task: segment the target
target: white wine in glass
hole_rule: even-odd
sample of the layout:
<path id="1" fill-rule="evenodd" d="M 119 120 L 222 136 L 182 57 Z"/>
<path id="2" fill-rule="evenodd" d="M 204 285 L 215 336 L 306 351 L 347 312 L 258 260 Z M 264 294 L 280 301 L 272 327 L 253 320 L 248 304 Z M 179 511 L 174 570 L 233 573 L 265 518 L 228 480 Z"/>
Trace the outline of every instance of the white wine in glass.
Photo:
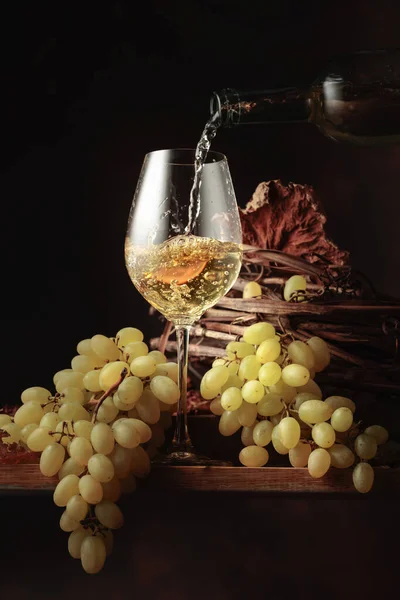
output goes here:
<path id="1" fill-rule="evenodd" d="M 177 336 L 180 396 L 177 409 L 176 428 L 171 449 L 162 462 L 177 464 L 206 464 L 208 460 L 196 454 L 188 434 L 186 405 L 189 332 L 192 325 L 231 288 L 240 271 L 242 256 L 242 234 L 236 199 L 226 157 L 216 152 L 209 152 L 203 167 L 199 195 L 191 195 L 194 177 L 195 150 L 187 149 L 154 151 L 146 155 L 130 211 L 125 246 L 125 262 L 130 277 L 135 286 L 145 299 L 170 321 L 174 324 Z"/>

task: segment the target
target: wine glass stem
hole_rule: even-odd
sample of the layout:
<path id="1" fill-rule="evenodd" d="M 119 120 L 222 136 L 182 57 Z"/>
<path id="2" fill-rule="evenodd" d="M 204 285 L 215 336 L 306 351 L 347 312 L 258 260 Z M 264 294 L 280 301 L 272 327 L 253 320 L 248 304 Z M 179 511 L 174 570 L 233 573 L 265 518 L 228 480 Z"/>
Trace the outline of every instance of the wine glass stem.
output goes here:
<path id="1" fill-rule="evenodd" d="M 180 397 L 178 401 L 176 419 L 176 427 L 173 442 L 173 451 L 184 452 L 190 452 L 193 448 L 188 432 L 187 419 L 187 383 L 188 361 L 189 333 L 191 326 L 183 325 L 176 325 L 177 352 L 178 358 L 178 370 Z"/>

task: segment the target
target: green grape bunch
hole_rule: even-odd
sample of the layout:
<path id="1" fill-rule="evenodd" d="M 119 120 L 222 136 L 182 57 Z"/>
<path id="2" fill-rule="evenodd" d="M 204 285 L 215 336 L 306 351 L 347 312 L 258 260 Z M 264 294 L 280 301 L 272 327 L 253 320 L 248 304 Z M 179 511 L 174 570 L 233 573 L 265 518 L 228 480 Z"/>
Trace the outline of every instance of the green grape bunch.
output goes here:
<path id="1" fill-rule="evenodd" d="M 350 398 L 339 396 L 331 396 L 323 400 L 322 390 L 314 380 L 315 376 L 330 365 L 330 351 L 325 341 L 318 337 L 312 337 L 305 342 L 291 339 L 288 335 L 278 335 L 273 325 L 267 322 L 258 322 L 246 328 L 241 340 L 230 342 L 226 347 L 226 356 L 215 360 L 211 368 L 202 378 L 200 389 L 203 398 L 210 401 L 210 411 L 219 417 L 219 431 L 222 436 L 230 436 L 241 430 L 241 440 L 244 446 L 239 455 L 239 460 L 245 467 L 263 467 L 269 462 L 269 453 L 267 448 L 271 443 L 277 454 L 288 455 L 291 466 L 299 468 L 307 467 L 311 478 L 322 478 L 330 468 L 353 468 L 353 482 L 356 490 L 364 494 L 371 489 L 374 481 L 374 470 L 368 462 L 376 456 L 378 446 L 385 443 L 389 437 L 386 429 L 378 425 L 369 426 L 363 433 L 358 433 L 358 426 L 354 422 L 355 404 Z M 304 288 L 304 282 L 294 282 Z"/>
<path id="2" fill-rule="evenodd" d="M 149 475 L 151 461 L 165 441 L 164 433 L 171 425 L 179 394 L 178 382 L 178 366 L 159 351 L 150 351 L 143 341 L 143 332 L 133 327 L 126 327 L 118 332 L 114 339 L 99 334 L 79 342 L 76 355 L 71 362 L 71 367 L 54 374 L 55 393 L 42 387 L 32 387 L 23 391 L 21 397 L 22 405 L 12 417 L 0 414 L 0 429 L 4 434 L 0 443 L 18 444 L 40 454 L 40 471 L 47 477 L 59 477 L 53 497 L 55 504 L 63 509 L 60 519 L 60 529 L 69 533 L 68 550 L 73 558 L 80 559 L 83 569 L 90 574 L 99 573 L 113 547 L 113 531 L 123 526 L 124 517 L 117 503 L 122 494 L 136 490 L 136 479 Z"/>

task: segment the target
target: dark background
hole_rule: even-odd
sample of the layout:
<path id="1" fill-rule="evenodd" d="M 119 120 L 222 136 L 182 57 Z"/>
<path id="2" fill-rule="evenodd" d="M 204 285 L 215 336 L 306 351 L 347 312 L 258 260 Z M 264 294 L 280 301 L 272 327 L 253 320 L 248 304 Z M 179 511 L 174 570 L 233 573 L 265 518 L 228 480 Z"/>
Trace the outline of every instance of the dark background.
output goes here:
<path id="1" fill-rule="evenodd" d="M 147 336 L 159 330 L 158 322 L 147 319 L 147 305 L 132 286 L 124 267 L 123 242 L 129 208 L 144 154 L 152 149 L 195 146 L 207 117 L 210 92 L 225 86 L 253 87 L 312 81 L 329 57 L 339 52 L 399 45 L 399 6 L 395 0 L 338 2 L 257 2 L 249 5 L 238 0 L 175 0 L 166 4 L 160 0 L 150 0 L 137 4 L 128 1 L 95 3 L 10 3 L 2 18 L 2 137 L 3 141 L 2 218 L 3 262 L 1 328 L 5 340 L 3 368 L 8 374 L 3 384 L 2 402 L 15 402 L 24 388 L 31 385 L 50 385 L 53 372 L 68 366 L 79 340 L 97 333 L 114 335 L 121 326 L 141 324 Z M 398 239 L 398 181 L 399 147 L 358 148 L 337 144 L 323 137 L 314 126 L 293 124 L 220 131 L 213 147 L 227 154 L 240 205 L 244 206 L 260 181 L 274 178 L 315 185 L 328 213 L 330 236 L 351 252 L 355 266 L 365 271 L 382 291 L 400 295 L 400 245 Z"/>
<path id="2" fill-rule="evenodd" d="M 123 325 L 141 326 L 147 335 L 160 331 L 158 323 L 147 318 L 148 307 L 130 282 L 123 261 L 123 242 L 128 213 L 144 154 L 152 149 L 195 146 L 207 116 L 209 92 L 225 86 L 252 87 L 311 82 L 330 56 L 360 48 L 399 47 L 399 1 L 381 0 L 244 2 L 237 0 L 147 0 L 143 2 L 14 2 L 1 10 L 2 166 L 2 389 L 0 403 L 15 403 L 25 386 L 50 385 L 53 372 L 68 366 L 79 340 L 97 333 L 112 335 Z M 392 588 L 395 552 L 390 549 L 399 534 L 394 508 L 361 498 L 350 500 L 259 499 L 253 501 L 239 497 L 153 498 L 148 504 L 144 496 L 136 503 L 108 569 L 95 582 L 80 575 L 79 565 L 66 556 L 66 535 L 57 530 L 57 512 L 49 498 L 1 500 L 3 513 L 10 517 L 2 538 L 2 569 L 9 575 L 3 593 L 9 599 L 83 597 L 85 585 L 94 586 L 99 597 L 167 599 L 238 598 L 249 592 L 280 600 L 296 594 L 298 598 L 388 598 Z M 382 292 L 400 295 L 400 267 L 398 171 L 400 148 L 392 147 L 362 149 L 334 144 L 309 125 L 277 125 L 264 128 L 221 131 L 213 147 L 227 154 L 240 206 L 244 206 L 260 181 L 274 178 L 315 185 L 329 217 L 329 232 L 336 242 L 351 251 L 354 265 L 367 273 Z M 309 569 L 313 555 L 319 571 L 315 577 Z M 180 527 L 174 528 L 172 517 L 180 517 Z M 48 583 L 38 584 L 50 572 Z"/>

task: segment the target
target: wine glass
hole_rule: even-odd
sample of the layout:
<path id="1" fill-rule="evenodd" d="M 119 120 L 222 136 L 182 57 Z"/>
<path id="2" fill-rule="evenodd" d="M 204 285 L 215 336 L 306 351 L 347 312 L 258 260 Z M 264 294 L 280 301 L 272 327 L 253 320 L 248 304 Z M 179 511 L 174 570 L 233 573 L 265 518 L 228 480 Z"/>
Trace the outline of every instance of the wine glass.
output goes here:
<path id="1" fill-rule="evenodd" d="M 176 331 L 180 396 L 177 407 L 175 432 L 172 447 L 162 462 L 170 464 L 206 464 L 206 459 L 196 454 L 189 436 L 187 424 L 187 377 L 189 334 L 192 325 L 231 288 L 240 271 L 242 256 L 242 232 L 235 194 L 226 157 L 218 152 L 209 152 L 204 162 L 198 198 L 192 193 L 195 171 L 195 149 L 167 149 L 148 153 L 145 157 L 129 215 L 125 246 L 125 262 L 130 277 L 136 288 L 151 305 L 173 323 Z"/>

